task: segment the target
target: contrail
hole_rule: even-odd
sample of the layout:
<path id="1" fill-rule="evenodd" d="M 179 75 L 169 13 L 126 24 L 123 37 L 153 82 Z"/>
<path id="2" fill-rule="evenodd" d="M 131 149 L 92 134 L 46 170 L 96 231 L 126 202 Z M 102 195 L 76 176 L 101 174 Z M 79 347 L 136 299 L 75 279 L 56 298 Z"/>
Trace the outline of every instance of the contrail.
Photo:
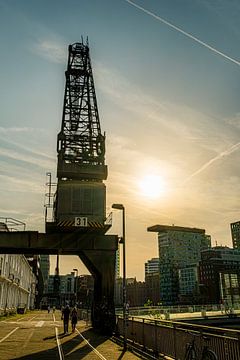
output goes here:
<path id="1" fill-rule="evenodd" d="M 146 9 L 138 5 L 132 1 L 130 0 L 125 0 L 125 1 L 142 11 L 151 16 L 170 27 L 181 33 L 187 37 L 191 39 L 205 47 L 217 54 L 230 61 L 240 66 L 240 61 L 237 60 L 227 55 L 199 39 L 187 32 L 167 21 L 157 15 Z"/>
<path id="2" fill-rule="evenodd" d="M 186 183 L 195 176 L 197 175 L 207 168 L 212 164 L 218 160 L 220 160 L 222 157 L 227 156 L 234 152 L 240 148 L 240 142 L 237 143 L 233 145 L 228 149 L 222 152 L 210 160 L 193 173 L 187 178 L 183 181 L 182 185 L 184 185 Z"/>

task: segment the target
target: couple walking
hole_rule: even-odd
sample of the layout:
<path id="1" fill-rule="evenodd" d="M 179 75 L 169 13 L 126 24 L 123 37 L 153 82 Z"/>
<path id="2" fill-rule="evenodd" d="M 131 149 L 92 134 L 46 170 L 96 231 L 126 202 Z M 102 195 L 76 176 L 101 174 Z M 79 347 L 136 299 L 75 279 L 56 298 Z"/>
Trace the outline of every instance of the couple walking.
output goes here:
<path id="1" fill-rule="evenodd" d="M 75 306 L 71 311 L 69 305 L 66 305 L 62 310 L 62 317 L 64 329 L 64 334 L 66 334 L 68 333 L 69 319 L 71 317 L 72 332 L 75 332 L 75 330 L 77 322 L 77 310 Z"/>

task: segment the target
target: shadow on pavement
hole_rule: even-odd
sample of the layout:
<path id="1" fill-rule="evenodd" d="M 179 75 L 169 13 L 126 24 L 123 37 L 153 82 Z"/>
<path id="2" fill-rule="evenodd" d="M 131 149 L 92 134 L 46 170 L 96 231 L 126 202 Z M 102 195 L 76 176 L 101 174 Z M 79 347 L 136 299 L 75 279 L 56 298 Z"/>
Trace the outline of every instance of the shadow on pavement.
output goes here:
<path id="1" fill-rule="evenodd" d="M 123 349 L 121 354 L 118 358 L 118 360 L 121 360 L 123 358 L 126 351 L 127 350 Z"/>
<path id="2" fill-rule="evenodd" d="M 65 357 L 67 356 L 68 359 L 82 359 L 86 356 L 93 351 L 90 346 L 85 343 L 83 344 L 84 340 L 80 337 L 78 333 L 72 334 L 67 335 L 62 333 L 63 334 L 59 334 L 59 339 L 69 337 L 69 339 L 65 340 L 61 345 Z M 56 345 L 50 349 L 33 353 L 26 355 L 20 357 L 14 358 L 15 360 L 19 359 L 26 360 L 50 360 L 59 358 L 58 351 L 58 346 Z M 89 329 L 82 332 L 81 333 L 91 344 L 94 348 L 108 340 L 111 337 L 99 335 L 95 333 L 90 329 Z M 44 341 L 53 339 L 56 336 L 47 337 L 42 339 Z M 81 343 L 81 348 L 78 348 Z M 119 358 L 120 359 L 122 358 L 122 354 Z"/>

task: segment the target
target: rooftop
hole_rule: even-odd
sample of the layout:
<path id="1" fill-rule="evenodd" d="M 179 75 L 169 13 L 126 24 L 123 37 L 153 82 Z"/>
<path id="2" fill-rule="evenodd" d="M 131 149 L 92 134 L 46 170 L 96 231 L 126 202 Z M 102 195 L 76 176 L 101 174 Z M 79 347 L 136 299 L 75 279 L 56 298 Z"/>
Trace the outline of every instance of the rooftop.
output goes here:
<path id="1" fill-rule="evenodd" d="M 152 232 L 160 232 L 173 231 L 190 232 L 200 233 L 205 234 L 205 230 L 203 229 L 196 228 L 184 227 L 172 225 L 171 226 L 167 225 L 155 225 L 147 228 L 147 231 Z"/>

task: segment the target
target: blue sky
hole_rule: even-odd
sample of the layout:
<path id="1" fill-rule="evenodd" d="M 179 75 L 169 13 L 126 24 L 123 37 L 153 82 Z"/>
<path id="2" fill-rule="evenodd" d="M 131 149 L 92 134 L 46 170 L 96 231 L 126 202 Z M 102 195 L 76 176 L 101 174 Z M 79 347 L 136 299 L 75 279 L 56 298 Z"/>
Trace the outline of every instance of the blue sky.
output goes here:
<path id="1" fill-rule="evenodd" d="M 61 123 L 63 97 L 68 44 L 79 41 L 81 35 L 89 37 L 91 55 L 102 129 L 107 133 L 107 162 L 109 169 L 109 176 L 106 183 L 108 212 L 114 202 L 124 203 L 127 210 L 128 275 L 143 279 L 144 261 L 157 256 L 157 235 L 147 233 L 146 228 L 157 223 L 205 228 L 207 233 L 212 235 L 213 244 L 231 245 L 229 223 L 240 219 L 239 209 L 240 173 L 239 168 L 240 136 L 240 65 L 230 60 L 240 61 L 240 29 L 239 25 L 240 5 L 238 1 L 216 0 L 137 0 L 133 3 L 125 0 L 54 0 L 50 1 L 16 0 L 0 0 L 0 37 L 1 47 L 0 70 L 0 167 L 1 195 L 0 216 L 10 216 L 26 222 L 29 229 L 44 230 L 44 212 L 43 208 L 46 177 L 45 173 L 49 171 L 56 175 L 56 139 Z M 154 174 L 160 177 L 165 185 L 160 197 L 152 198 L 145 196 L 138 186 L 145 174 Z M 80 266 L 77 259 L 61 258 L 62 272 L 71 271 L 72 267 Z M 215 49 L 210 49 L 163 22 L 159 18 L 164 20 Z M 114 231 L 119 231 L 120 221 L 116 213 Z M 228 59 L 215 51 L 227 55 Z"/>

